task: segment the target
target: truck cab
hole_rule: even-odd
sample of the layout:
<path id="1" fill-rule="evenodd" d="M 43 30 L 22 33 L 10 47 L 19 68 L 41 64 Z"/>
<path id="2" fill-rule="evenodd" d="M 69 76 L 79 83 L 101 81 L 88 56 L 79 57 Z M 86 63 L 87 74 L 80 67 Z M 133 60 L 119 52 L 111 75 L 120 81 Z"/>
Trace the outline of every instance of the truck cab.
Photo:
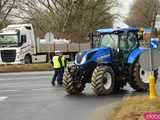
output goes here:
<path id="1" fill-rule="evenodd" d="M 9 25 L 5 28 L 0 31 L 0 63 L 3 64 L 15 64 L 28 63 L 32 63 L 32 55 L 36 53 L 35 38 L 33 28 L 31 24 L 17 24 L 13 25 Z"/>

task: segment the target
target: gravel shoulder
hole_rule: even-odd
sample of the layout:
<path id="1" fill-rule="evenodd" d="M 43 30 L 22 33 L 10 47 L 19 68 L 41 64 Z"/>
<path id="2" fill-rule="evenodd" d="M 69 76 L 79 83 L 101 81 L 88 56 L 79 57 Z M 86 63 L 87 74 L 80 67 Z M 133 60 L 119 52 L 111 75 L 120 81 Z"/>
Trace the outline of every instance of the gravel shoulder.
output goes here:
<path id="1" fill-rule="evenodd" d="M 121 101 L 117 102 L 114 102 L 111 104 L 106 105 L 96 109 L 94 112 L 92 112 L 86 120 L 110 120 L 111 119 L 111 115 L 115 110 L 118 105 L 119 107 L 120 102 Z"/>

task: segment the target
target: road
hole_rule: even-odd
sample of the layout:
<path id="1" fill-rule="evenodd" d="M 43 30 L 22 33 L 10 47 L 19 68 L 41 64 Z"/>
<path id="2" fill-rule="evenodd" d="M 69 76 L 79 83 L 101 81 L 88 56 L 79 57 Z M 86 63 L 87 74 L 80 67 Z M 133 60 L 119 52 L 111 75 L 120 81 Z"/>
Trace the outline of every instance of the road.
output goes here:
<path id="1" fill-rule="evenodd" d="M 90 88 L 88 87 L 84 90 L 84 95 L 78 96 L 68 96 L 63 87 L 52 87 L 50 83 L 52 76 L 52 72 L 31 72 L 29 73 L 10 73 L 0 74 L 0 120 L 84 120 L 93 112 L 98 108 L 103 106 L 105 105 L 109 105 L 115 102 L 119 101 L 123 98 L 124 94 L 116 95 L 111 95 L 98 97 L 94 96 Z"/>

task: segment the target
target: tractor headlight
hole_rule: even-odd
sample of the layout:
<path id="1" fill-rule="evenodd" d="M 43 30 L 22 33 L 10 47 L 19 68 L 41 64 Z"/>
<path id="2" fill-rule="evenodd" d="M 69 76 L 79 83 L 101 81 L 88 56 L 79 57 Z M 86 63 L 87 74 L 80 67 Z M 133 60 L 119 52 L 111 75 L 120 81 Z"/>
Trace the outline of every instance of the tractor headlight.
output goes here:
<path id="1" fill-rule="evenodd" d="M 78 64 L 80 64 L 82 60 L 83 56 L 84 55 L 80 52 L 81 53 L 77 53 L 75 57 L 75 62 Z"/>
<path id="2" fill-rule="evenodd" d="M 85 56 L 87 55 L 83 56 L 81 63 L 82 64 L 84 64 L 86 62 L 87 56 Z"/>
<path id="3" fill-rule="evenodd" d="M 75 63 L 78 64 L 84 64 L 86 62 L 87 56 L 80 52 L 81 53 L 76 54 L 75 59 Z"/>
<path id="4" fill-rule="evenodd" d="M 81 52 L 77 54 L 75 58 L 76 58 L 75 61 L 75 63 L 81 65 L 79 64 L 84 64 L 88 61 L 90 61 L 96 52 L 97 51 L 94 51 L 87 54 L 82 52 Z"/>

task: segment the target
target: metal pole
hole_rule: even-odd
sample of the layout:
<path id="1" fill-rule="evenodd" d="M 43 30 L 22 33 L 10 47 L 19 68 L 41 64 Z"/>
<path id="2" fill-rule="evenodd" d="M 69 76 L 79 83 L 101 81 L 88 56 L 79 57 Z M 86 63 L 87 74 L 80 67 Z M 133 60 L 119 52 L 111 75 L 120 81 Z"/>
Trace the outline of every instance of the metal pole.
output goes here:
<path id="1" fill-rule="evenodd" d="M 151 75 L 153 71 L 153 63 L 152 54 L 152 50 L 153 49 L 149 48 L 149 59 L 151 60 L 149 60 Z"/>
<path id="2" fill-rule="evenodd" d="M 153 66 L 153 62 L 152 51 L 153 51 L 150 47 L 149 50 L 149 57 L 150 61 L 149 59 L 150 69 L 150 74 L 148 80 L 149 78 L 149 93 L 150 99 L 154 99 L 156 97 L 155 90 L 155 80 Z"/>
<path id="3" fill-rule="evenodd" d="M 149 48 L 149 63 L 150 65 L 149 64 L 150 68 L 149 83 L 149 93 L 150 99 L 154 99 L 156 97 L 155 92 L 155 79 L 153 67 L 153 59 L 152 55 L 153 49 L 151 48 Z M 154 34 L 153 27 L 152 28 L 152 33 L 151 36 L 152 34 L 152 38 Z"/>
<path id="4" fill-rule="evenodd" d="M 49 43 L 48 41 L 49 47 L 48 58 L 48 62 L 50 62 L 50 31 L 49 33 Z"/>

